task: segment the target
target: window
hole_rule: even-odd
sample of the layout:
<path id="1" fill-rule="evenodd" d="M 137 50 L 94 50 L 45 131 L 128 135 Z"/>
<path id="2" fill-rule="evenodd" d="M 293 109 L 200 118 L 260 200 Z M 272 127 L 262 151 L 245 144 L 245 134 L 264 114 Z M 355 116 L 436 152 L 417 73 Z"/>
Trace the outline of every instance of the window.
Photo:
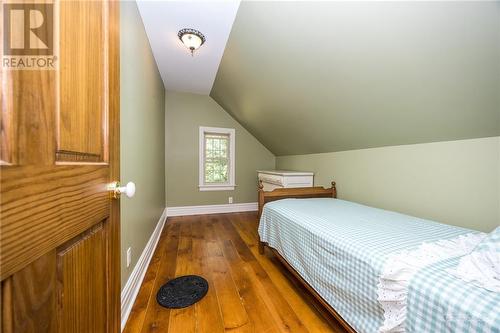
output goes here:
<path id="1" fill-rule="evenodd" d="M 223 190 L 234 190 L 235 184 L 234 178 L 235 162 L 235 130 L 226 128 L 199 127 L 199 187 L 200 191 Z"/>

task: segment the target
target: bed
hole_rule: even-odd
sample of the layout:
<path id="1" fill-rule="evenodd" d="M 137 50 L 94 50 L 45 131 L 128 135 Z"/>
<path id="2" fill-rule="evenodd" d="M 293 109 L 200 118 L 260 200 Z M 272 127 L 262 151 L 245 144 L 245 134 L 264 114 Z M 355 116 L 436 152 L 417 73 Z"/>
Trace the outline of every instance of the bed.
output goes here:
<path id="1" fill-rule="evenodd" d="M 462 288 L 464 282 L 448 274 L 445 268 L 453 266 L 458 258 L 471 251 L 484 237 L 483 233 L 336 199 L 335 182 L 329 190 L 321 187 L 294 189 L 281 189 L 268 192 L 259 189 L 259 233 L 261 241 L 259 247 L 261 254 L 267 246 L 342 325 L 350 332 L 499 332 L 500 323 L 499 302 L 499 294 L 486 291 L 472 285 Z M 459 295 L 463 296 L 464 289 L 474 299 L 481 299 L 481 306 L 473 306 L 471 311 L 453 305 L 460 303 Z M 446 281 L 447 297 L 433 287 L 440 281 Z M 408 256 L 412 258 L 411 265 L 407 261 Z"/>

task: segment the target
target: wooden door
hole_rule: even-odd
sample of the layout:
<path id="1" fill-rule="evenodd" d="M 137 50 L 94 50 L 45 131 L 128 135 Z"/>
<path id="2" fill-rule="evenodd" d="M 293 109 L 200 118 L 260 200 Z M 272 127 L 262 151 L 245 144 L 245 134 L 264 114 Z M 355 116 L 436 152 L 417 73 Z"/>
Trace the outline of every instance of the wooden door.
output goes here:
<path id="1" fill-rule="evenodd" d="M 58 68 L 46 70 L 2 70 L 1 117 L 0 259 L 2 332 L 118 332 L 120 307 L 119 202 L 110 198 L 106 185 L 119 177 L 119 2 L 83 1 L 63 1 L 54 3 L 54 21 Z"/>

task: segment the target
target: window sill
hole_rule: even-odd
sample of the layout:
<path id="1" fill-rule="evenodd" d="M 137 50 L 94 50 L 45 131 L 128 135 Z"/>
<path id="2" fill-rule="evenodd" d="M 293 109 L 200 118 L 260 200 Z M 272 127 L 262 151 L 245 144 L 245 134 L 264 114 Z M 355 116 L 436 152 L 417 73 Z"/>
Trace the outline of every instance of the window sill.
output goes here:
<path id="1" fill-rule="evenodd" d="M 236 185 L 199 185 L 199 191 L 231 191 L 235 189 Z"/>

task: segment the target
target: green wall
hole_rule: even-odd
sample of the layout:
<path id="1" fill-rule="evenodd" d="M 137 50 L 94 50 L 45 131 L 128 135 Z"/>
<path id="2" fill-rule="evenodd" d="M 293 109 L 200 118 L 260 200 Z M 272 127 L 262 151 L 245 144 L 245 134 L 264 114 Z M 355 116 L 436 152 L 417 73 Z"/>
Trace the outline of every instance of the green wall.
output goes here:
<path id="1" fill-rule="evenodd" d="M 500 224 L 500 137 L 432 143 L 376 148 L 329 153 L 288 156 L 277 157 L 277 168 L 283 169 L 315 171 L 315 185 L 329 185 L 331 180 L 336 180 L 339 198 L 400 212 L 441 222 L 485 231 L 489 231 Z"/>
<path id="2" fill-rule="evenodd" d="M 229 195 L 233 197 L 233 203 L 257 202 L 257 178 L 256 169 L 274 169 L 275 163 L 275 156 L 269 151 L 237 122 L 209 96 L 187 93 L 167 92 L 166 96 L 166 177 L 168 182 L 167 191 L 167 202 L 169 207 L 198 205 L 221 204 L 227 204 Z M 208 191 L 202 192 L 198 190 L 198 172 L 199 162 L 198 154 L 199 126 L 235 128 L 236 132 L 236 148 L 235 155 L 236 179 L 236 187 L 234 191 Z"/>
<path id="3" fill-rule="evenodd" d="M 121 89 L 120 100 L 121 116 L 120 135 L 121 145 L 121 182 L 134 181 L 137 188 L 135 196 L 131 199 L 122 196 L 121 203 L 121 273 L 122 289 L 126 282 L 154 229 L 160 217 L 165 206 L 164 139 L 164 110 L 165 90 L 149 45 L 143 24 L 135 2 L 121 2 L 120 7 L 121 14 L 120 30 L 121 40 L 120 61 Z M 128 247 L 132 247 L 132 261 L 130 266 L 126 268 L 126 251 Z"/>

